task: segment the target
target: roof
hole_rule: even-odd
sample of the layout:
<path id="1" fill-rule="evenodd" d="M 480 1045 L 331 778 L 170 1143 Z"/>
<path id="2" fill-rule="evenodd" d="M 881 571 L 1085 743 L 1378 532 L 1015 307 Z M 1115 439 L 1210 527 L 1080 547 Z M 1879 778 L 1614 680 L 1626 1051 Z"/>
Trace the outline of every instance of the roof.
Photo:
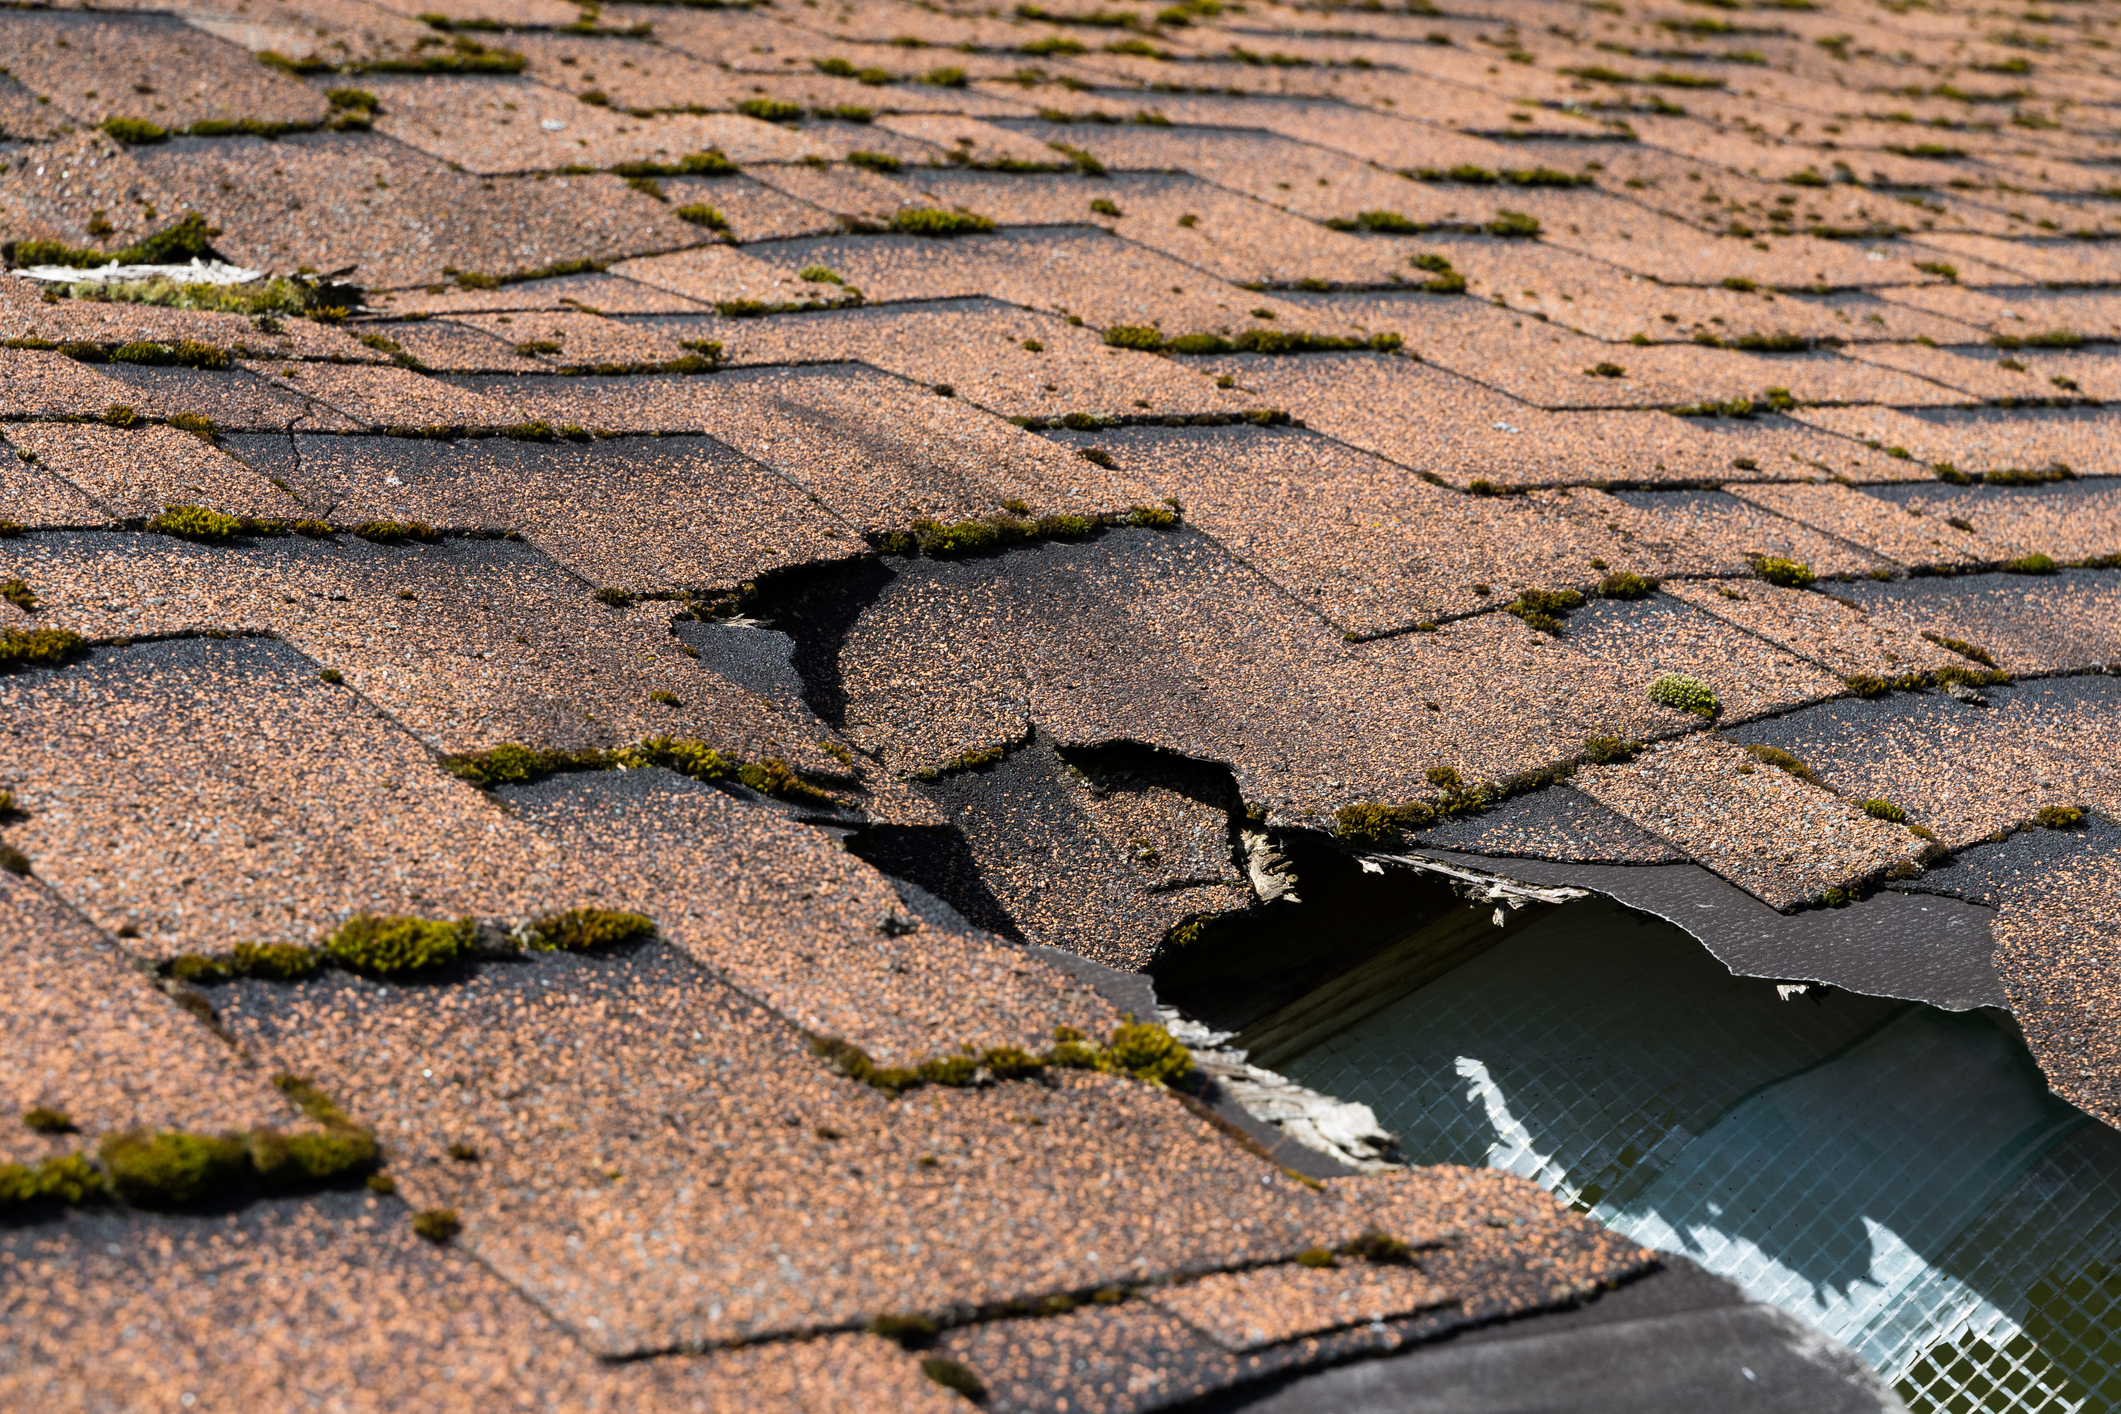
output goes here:
<path id="1" fill-rule="evenodd" d="M 155 12 L 15 9 L 0 38 L 0 942 L 14 967 L 0 1177 L 14 1358 L 0 1400 L 91 1407 L 148 1388 L 230 1408 L 359 1391 L 397 1407 L 711 1408 L 960 1407 L 1128 1410 L 1260 1397 L 1272 1409 L 1491 1373 L 1502 1342 L 1523 1372 L 1644 1341 L 1688 1354 L 1667 1394 L 1735 1352 L 1768 1352 L 1811 1403 L 1884 1396 L 1852 1361 L 1503 1172 L 1398 1164 L 1384 1136 L 1161 1006 L 1149 978 L 1288 1049 L 1322 980 L 1423 977 L 1465 955 L 1457 933 L 1380 954 L 1401 889 L 1493 905 L 1498 928 L 1588 891 L 1680 924 L 1734 974 L 2009 1015 L 2056 1095 L 2118 1125 L 2110 676 L 2121 660 L 2113 411 L 2121 386 L 2104 15 L 2028 17 L 1993 35 L 1964 7 L 1858 13 L 1844 0 L 1708 11 L 1498 0 L 1447 6 L 558 5 L 542 0 L 175 0 Z M 1331 895 L 1343 931 L 1291 942 L 1290 909 Z M 262 274 L 198 286 L 194 259 Z M 109 259 L 167 277 L 98 283 Z"/>

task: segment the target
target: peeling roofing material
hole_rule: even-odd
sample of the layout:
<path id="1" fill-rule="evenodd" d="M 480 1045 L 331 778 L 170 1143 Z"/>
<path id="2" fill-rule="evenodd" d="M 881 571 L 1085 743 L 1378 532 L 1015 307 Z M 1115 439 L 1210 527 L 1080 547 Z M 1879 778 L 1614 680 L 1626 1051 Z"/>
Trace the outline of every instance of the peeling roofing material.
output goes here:
<path id="1" fill-rule="evenodd" d="M 1396 6 L 567 5 L 551 0 L 178 0 L 159 11 L 22 10 L 0 28 L 0 948 L 15 964 L 0 1071 L 1 1404 L 29 1407 L 1085 1411 L 1505 1407 L 2083 1414 L 2121 1403 L 2115 846 L 2121 547 L 2112 407 L 2121 396 L 2108 14 L 1815 3 L 1632 13 L 1539 0 Z"/>

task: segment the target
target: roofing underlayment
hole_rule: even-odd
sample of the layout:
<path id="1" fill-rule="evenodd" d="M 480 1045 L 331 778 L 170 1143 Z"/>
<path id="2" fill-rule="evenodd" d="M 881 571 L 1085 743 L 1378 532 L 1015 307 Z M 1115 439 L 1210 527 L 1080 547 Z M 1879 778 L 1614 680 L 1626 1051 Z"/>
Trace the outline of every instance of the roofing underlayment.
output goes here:
<path id="1" fill-rule="evenodd" d="M 0 7 L 0 1066 L 0 1410 L 61 1410 L 1390 1411 L 1697 1410 L 2100 1414 L 2121 1399 L 2121 498 L 2121 92 L 2111 0 L 1445 0 L 958 3 L 954 0 L 150 0 Z"/>

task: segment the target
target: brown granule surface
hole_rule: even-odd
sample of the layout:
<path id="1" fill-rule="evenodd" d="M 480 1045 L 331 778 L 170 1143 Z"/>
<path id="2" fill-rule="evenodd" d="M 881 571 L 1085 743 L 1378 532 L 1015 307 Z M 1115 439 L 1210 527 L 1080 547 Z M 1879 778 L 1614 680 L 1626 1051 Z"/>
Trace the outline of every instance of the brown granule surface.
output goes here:
<path id="1" fill-rule="evenodd" d="M 826 153 L 819 146 L 777 126 L 735 114 L 636 116 L 606 107 L 581 103 L 567 95 L 526 81 L 492 78 L 370 75 L 370 87 L 384 103 L 376 131 L 472 173 L 490 175 L 549 171 L 572 164 L 604 168 L 627 162 L 677 163 L 682 156 L 717 148 L 738 162 L 789 161 Z"/>
<path id="2" fill-rule="evenodd" d="M 163 536 L 31 538 L 0 543 L 0 578 L 22 576 L 41 596 L 37 623 L 101 640 L 222 630 L 271 633 L 333 671 L 434 750 L 461 754 L 511 742 L 559 751 L 616 746 L 659 734 L 698 739 L 745 760 L 786 756 L 805 769 L 834 773 L 840 768 L 814 744 L 820 734 L 698 665 L 667 629 L 675 605 L 644 603 L 620 609 L 592 600 L 582 584 L 525 547 L 503 541 L 450 540 L 434 545 L 375 545 L 348 536 L 328 545 L 294 536 L 216 550 Z M 660 690 L 678 698 L 674 705 L 650 700 Z"/>
<path id="3" fill-rule="evenodd" d="M 856 359 L 926 386 L 952 388 L 953 394 L 1000 416 L 1058 418 L 1074 412 L 1104 417 L 1236 415 L 1259 406 L 1258 401 L 1219 388 L 1196 364 L 1105 345 L 1094 331 L 1070 326 L 1061 318 L 981 300 L 943 300 L 904 308 L 882 307 L 724 322 L 706 337 L 723 340 L 730 361 L 756 364 Z M 1043 345 L 1036 352 L 1022 347 L 1027 339 Z"/>
<path id="4" fill-rule="evenodd" d="M 2112 810 L 2121 800 L 2114 765 L 2117 731 L 2112 714 L 2112 693 L 2101 678 L 2033 680 L 2006 689 L 1986 688 L 1987 706 L 1965 705 L 1939 692 L 1870 702 L 1845 701 L 1800 722 L 1780 723 L 1774 743 L 1796 752 L 1830 786 L 1853 800 L 1886 799 L 1908 811 L 1909 817 L 1935 831 L 1943 845 L 1956 849 L 2033 820 L 2042 808 L 2060 805 Z"/>
<path id="5" fill-rule="evenodd" d="M 1996 471 L 2046 471 L 2059 465 L 2085 476 L 2121 474 L 2121 454 L 2115 451 L 2116 412 L 2101 408 L 1939 409 L 1905 413 L 1885 408 L 1804 408 L 1795 415 L 1810 424 L 1886 449 L 1886 455 L 1871 460 L 1900 468 L 1907 480 L 1923 480 L 1925 469 L 1941 463 L 1970 476 Z M 1905 461 L 1891 455 L 1894 446 L 1910 454 Z"/>
<path id="6" fill-rule="evenodd" d="M 837 304 L 860 296 L 839 285 L 798 279 L 729 246 L 706 246 L 662 256 L 625 262 L 614 268 L 621 276 L 687 297 L 696 308 L 728 302 L 755 302 L 769 306 L 803 308 Z"/>
<path id="7" fill-rule="evenodd" d="M 1103 1037 L 1118 1020 L 1108 1004 L 1067 978 L 982 934 L 963 935 L 918 925 L 885 877 L 820 833 L 664 771 L 560 779 L 504 794 L 524 824 L 560 846 L 597 881 L 600 906 L 638 909 L 657 919 L 664 937 L 703 966 L 809 1032 L 858 1043 L 882 1065 L 911 1065 L 971 1043 L 979 1053 L 999 1044 L 1042 1050 L 1058 1025 Z"/>
<path id="8" fill-rule="evenodd" d="M 27 1162 L 94 1146 L 103 1135 L 138 1128 L 212 1133 L 271 1125 L 285 1128 L 298 1118 L 287 1102 L 204 1026 L 137 972 L 118 948 L 36 883 L 0 870 L 0 948 L 10 981 L 3 1003 L 10 1043 L 0 1060 L 0 1090 L 10 1111 L 0 1117 L 0 1162 Z M 77 1133 L 41 1135 L 19 1121 L 23 1113 L 41 1105 L 67 1116 Z"/>
<path id="9" fill-rule="evenodd" d="M 2115 1039 L 2121 1035 L 2121 998 L 2114 987 L 2107 941 L 2117 924 L 2115 899 L 2121 874 L 2110 851 L 2046 871 L 2039 888 L 2004 901 L 1994 924 L 1997 968 L 2010 1001 L 2051 1089 L 2111 1125 L 2121 1118 L 2121 1089 L 2115 1078 L 2121 1067 Z"/>
<path id="10" fill-rule="evenodd" d="M 866 1398 L 888 1398 L 894 1407 L 934 1414 L 963 1407 L 921 1375 L 916 1361 L 875 1336 L 843 1335 L 616 1366 L 595 1360 L 559 1324 L 475 1260 L 417 1239 L 402 1201 L 363 1195 L 261 1204 L 239 1213 L 211 1216 L 76 1215 L 60 1223 L 10 1229 L 0 1261 L 8 1271 L 6 1317 L 17 1337 L 13 1359 L 0 1372 L 0 1400 L 23 1407 L 87 1411 L 153 1404 L 227 1413 L 273 1405 L 293 1390 L 331 1403 L 376 1401 L 411 1414 L 465 1414 L 497 1407 L 660 1414 L 832 1414 Z"/>
<path id="11" fill-rule="evenodd" d="M 359 281 L 386 289 L 444 281 L 446 268 L 494 274 L 540 269 L 559 259 L 612 259 L 693 244 L 699 232 L 614 176 L 577 174 L 485 181 L 378 135 L 314 134 L 286 136 L 268 145 L 259 139 L 184 139 L 137 151 L 142 167 L 224 228 L 215 245 L 229 259 L 280 271 L 305 263 L 327 270 L 354 264 Z M 262 157 L 270 156 L 275 182 L 254 179 Z M 482 222 L 460 220 L 467 208 L 487 214 Z"/>
<path id="12" fill-rule="evenodd" d="M 1911 508 L 1840 485 L 1755 485 L 1731 487 L 1731 494 L 1815 530 L 1855 544 L 1885 560 L 1910 568 L 1953 568 L 2003 559 L 1999 547 L 1986 543 L 1978 531 L 1961 530 L 1942 519 L 1912 513 Z"/>
<path id="13" fill-rule="evenodd" d="M 383 313 L 400 316 L 576 309 L 612 314 L 655 314 L 697 311 L 697 303 L 613 274 L 592 272 L 555 277 L 513 281 L 493 288 L 465 288 L 456 284 L 394 291 L 370 291 L 369 303 Z"/>
<path id="14" fill-rule="evenodd" d="M 1778 909 L 1816 902 L 1830 889 L 1844 887 L 1913 859 L 1922 843 L 1902 825 L 1870 817 L 1854 805 L 1772 767 L 1760 765 L 1738 748 L 1697 736 L 1654 747 L 1626 764 L 1582 767 L 1576 778 L 1578 789 L 1687 851 L 1691 858 Z"/>
<path id="15" fill-rule="evenodd" d="M 9 421 L 35 417 L 101 417 L 111 405 L 126 403 L 126 389 L 92 368 L 55 352 L 32 349 L 0 349 L 0 407 Z"/>
<path id="16" fill-rule="evenodd" d="M 1600 600 L 1569 616 L 1568 636 L 1573 648 L 1621 668 L 1645 686 L 1664 673 L 1682 673 L 1702 679 L 1716 693 L 1727 722 L 1785 710 L 1840 694 L 1842 680 L 1753 634 L 1663 596 L 1634 604 Z"/>
<path id="17" fill-rule="evenodd" d="M 100 508 L 121 519 L 143 519 L 157 515 L 170 505 L 200 505 L 237 517 L 290 518 L 301 516 L 302 504 L 239 461 L 200 438 L 172 427 L 152 425 L 125 429 L 90 424 L 18 423 L 7 428 L 8 442 L 87 494 Z"/>
<path id="18" fill-rule="evenodd" d="M 347 688 L 319 682 L 315 667 L 288 648 L 263 639 L 187 640 L 98 651 L 87 665 L 0 678 L 0 704 L 10 728 L 10 788 L 28 819 L 8 827 L 8 838 L 56 893 L 99 927 L 137 929 L 133 950 L 160 960 L 188 950 L 219 951 L 239 940 L 309 944 L 355 911 L 449 917 L 465 913 L 520 918 L 545 909 L 567 875 L 557 852 L 508 819 L 470 787 L 443 777 L 426 752 Z"/>
<path id="19" fill-rule="evenodd" d="M 124 387 L 126 400 L 140 417 L 164 421 L 180 416 L 209 418 L 215 432 L 280 431 L 356 432 L 362 429 L 359 423 L 248 368 L 214 372 L 178 367 L 109 363 L 97 371 Z M 435 326 L 398 326 L 408 330 Z"/>
<path id="20" fill-rule="evenodd" d="M 1868 574 L 1886 569 L 1887 562 L 1804 523 L 1775 514 L 1736 493 L 1754 488 L 1733 484 L 1721 491 L 1617 492 L 1614 498 L 1638 512 L 1639 520 L 1626 528 L 1635 533 L 1689 547 L 1697 555 L 1705 554 L 1708 563 L 1726 565 L 1732 574 L 1761 557 L 1794 560 L 1822 576 Z"/>
<path id="21" fill-rule="evenodd" d="M 696 403 L 701 429 L 798 486 L 866 533 L 903 529 L 922 519 L 952 522 L 1008 512 L 1014 501 L 1027 516 L 1115 514 L 1159 498 L 1137 474 L 1106 469 L 975 410 L 961 398 L 939 397 L 929 390 L 852 364 L 810 368 L 732 372 L 700 390 L 711 395 Z"/>
<path id="22" fill-rule="evenodd" d="M 606 366 L 657 365 L 684 358 L 690 351 L 660 323 L 625 321 L 572 309 L 558 312 L 528 311 L 510 315 L 474 313 L 454 316 L 451 321 L 485 332 L 515 348 L 516 352 L 537 357 L 546 367 L 591 369 Z M 740 263 L 745 258 L 726 251 Z"/>
<path id="23" fill-rule="evenodd" d="M 1323 1270 L 1292 1264 L 1210 1276 L 1196 1282 L 1157 1292 L 1152 1299 L 1226 1349 L 1239 1353 L 1364 1322 L 1379 1322 L 1452 1302 L 1452 1292 L 1428 1279 L 1412 1265 L 1372 1264 L 1356 1259 Z"/>
<path id="24" fill-rule="evenodd" d="M 2121 661 L 2121 585 L 2111 573 L 2068 573 L 2052 577 L 1989 574 L 1887 586 L 1851 586 L 1874 621 L 1889 621 L 1915 632 L 1926 632 L 1967 642 L 1989 654 L 2002 670 L 2020 674 L 2077 672 Z"/>
<path id="25" fill-rule="evenodd" d="M 25 528 L 95 528 L 116 524 L 111 514 L 91 501 L 83 492 L 44 467 L 22 461 L 10 444 L 0 444 L 0 518 Z"/>
<path id="26" fill-rule="evenodd" d="M 428 426 L 490 428 L 507 424 L 504 413 L 448 384 L 402 368 L 383 366 L 352 366 L 323 363 L 252 363 L 252 370 L 334 410 L 365 428 L 402 428 L 414 431 Z"/>
<path id="27" fill-rule="evenodd" d="M 1697 609 L 1819 665 L 1843 679 L 1861 674 L 1890 678 L 1909 673 L 1964 666 L 1964 660 L 1887 619 L 1865 614 L 1855 601 L 1836 602 L 1827 592 L 1808 592 L 1784 588 L 1755 579 L 1674 581 L 1666 591 Z"/>
<path id="28" fill-rule="evenodd" d="M 773 568 L 860 553 L 862 546 L 851 530 L 785 480 L 706 437 L 551 443 L 494 438 L 454 442 L 423 439 L 310 437 L 299 437 L 298 491 L 334 524 L 354 528 L 372 521 L 420 521 L 446 529 L 515 531 L 593 584 L 639 594 L 735 587 Z M 465 402 L 488 401 L 460 392 Z"/>
<path id="29" fill-rule="evenodd" d="M 86 14 L 46 13 L 20 16 L 0 41 L 0 67 L 28 79 L 65 114 L 91 127 L 113 117 L 139 118 L 176 131 L 201 120 L 311 123 L 321 121 L 328 111 L 321 93 L 258 63 L 237 46 L 165 16 L 117 21 Z"/>
<path id="30" fill-rule="evenodd" d="M 1357 1230 L 1349 1204 L 1305 1189 L 1223 1138 L 1158 1088 L 1123 1078 L 1068 1073 L 974 1090 L 923 1087 L 897 1099 L 832 1073 L 798 1035 L 676 954 L 657 948 L 611 959 L 563 958 L 482 969 L 451 987 L 407 989 L 346 980 L 283 989 L 250 984 L 223 994 L 226 1024 L 271 1063 L 308 1072 L 391 1143 L 399 1188 L 416 1207 L 453 1206 L 465 1220 L 460 1244 L 571 1327 L 591 1350 L 612 1355 L 851 1323 L 884 1311 L 935 1311 L 1287 1255 L 1315 1240 L 1344 1240 Z M 477 1150 L 475 1163 L 445 1157 L 452 1142 Z"/>
<path id="31" fill-rule="evenodd" d="M 763 247 L 755 253 L 791 272 L 816 262 L 832 268 L 873 302 L 985 295 L 1031 309 L 1079 317 L 1093 328 L 1151 326 L 1170 339 L 1193 333 L 1235 334 L 1248 329 L 1309 332 L 1346 337 L 1356 332 L 1346 320 L 1269 294 L 1243 290 L 1170 258 L 1087 228 L 1064 228 L 1033 231 L 1011 231 L 944 241 L 890 235 L 847 237 Z"/>

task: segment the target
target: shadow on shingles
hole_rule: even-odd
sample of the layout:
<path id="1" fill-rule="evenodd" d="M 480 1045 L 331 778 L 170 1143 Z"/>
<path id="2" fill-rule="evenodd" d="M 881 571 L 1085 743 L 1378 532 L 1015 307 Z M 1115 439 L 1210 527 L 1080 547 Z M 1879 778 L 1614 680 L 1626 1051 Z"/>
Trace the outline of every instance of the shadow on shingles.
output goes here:
<path id="1" fill-rule="evenodd" d="M 858 832 L 847 840 L 848 849 L 891 879 L 907 897 L 908 907 L 926 919 L 922 904 L 931 900 L 950 911 L 950 917 L 1016 942 L 1027 941 L 1013 917 L 985 882 L 964 833 L 955 827 L 940 830 L 879 825 Z"/>
<path id="2" fill-rule="evenodd" d="M 1972 845 L 1917 878 L 1886 885 L 1896 892 L 1939 894 L 1993 907 L 2035 894 L 2053 877 L 2081 870 L 2086 865 L 2121 852 L 2121 824 L 2089 812 L 2080 824 L 2066 829 L 2030 828 L 2017 830 L 2001 841 L 1986 841 Z"/>
<path id="3" fill-rule="evenodd" d="M 840 664 L 841 651 L 850 632 L 898 574 L 882 560 L 868 558 L 826 567 L 798 567 L 759 578 L 757 599 L 771 605 L 770 624 L 794 639 L 789 661 L 801 681 L 803 697 L 815 714 L 833 728 L 844 728 L 847 700 Z"/>

